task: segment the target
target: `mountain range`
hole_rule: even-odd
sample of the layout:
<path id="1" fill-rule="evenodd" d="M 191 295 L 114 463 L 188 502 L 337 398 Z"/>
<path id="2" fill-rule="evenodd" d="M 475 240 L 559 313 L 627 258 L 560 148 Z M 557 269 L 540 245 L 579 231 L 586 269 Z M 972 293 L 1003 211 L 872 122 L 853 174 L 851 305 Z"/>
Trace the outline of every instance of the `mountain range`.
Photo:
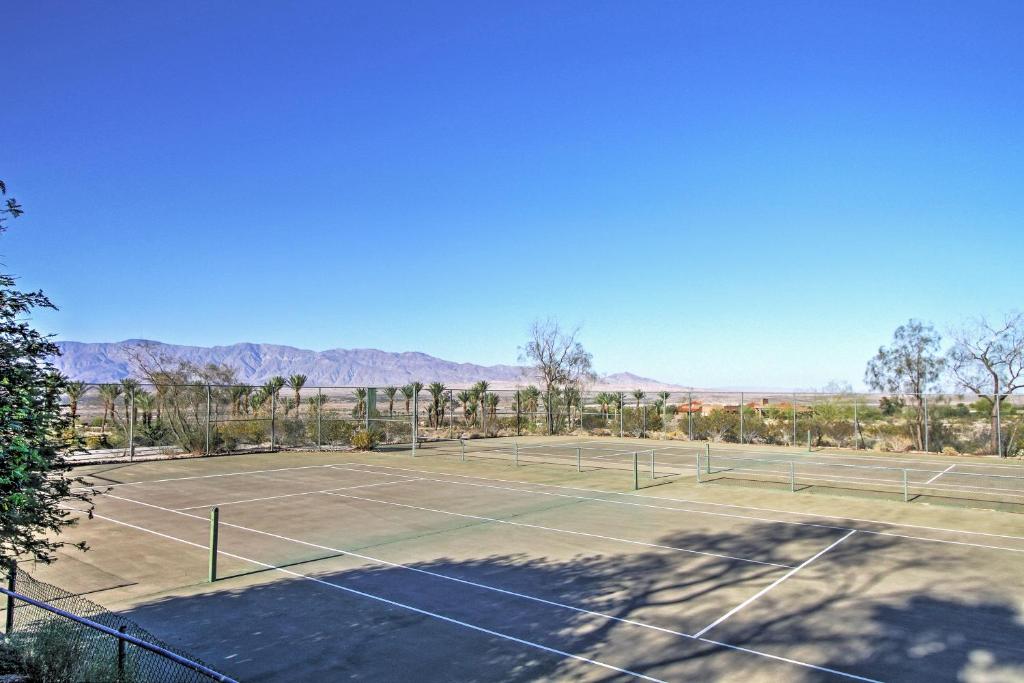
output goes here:
<path id="1" fill-rule="evenodd" d="M 133 360 L 133 351 L 146 346 L 159 355 L 191 362 L 198 365 L 215 364 L 233 368 L 240 383 L 259 384 L 276 375 L 305 374 L 308 386 L 371 386 L 400 385 L 413 381 L 439 381 L 453 387 L 468 386 L 480 380 L 487 380 L 493 388 L 509 388 L 537 381 L 531 368 L 517 365 L 497 365 L 487 366 L 449 361 L 418 352 L 391 352 L 374 349 L 335 349 L 316 351 L 281 345 L 246 343 L 208 347 L 175 345 L 150 340 L 133 339 L 117 342 L 90 343 L 71 341 L 57 342 L 62 354 L 53 359 L 57 368 L 72 379 L 93 383 L 117 382 L 124 378 L 141 376 Z M 683 387 L 623 372 L 600 376 L 594 387 L 603 389 L 627 390 L 640 388 L 646 391 L 679 390 Z"/>

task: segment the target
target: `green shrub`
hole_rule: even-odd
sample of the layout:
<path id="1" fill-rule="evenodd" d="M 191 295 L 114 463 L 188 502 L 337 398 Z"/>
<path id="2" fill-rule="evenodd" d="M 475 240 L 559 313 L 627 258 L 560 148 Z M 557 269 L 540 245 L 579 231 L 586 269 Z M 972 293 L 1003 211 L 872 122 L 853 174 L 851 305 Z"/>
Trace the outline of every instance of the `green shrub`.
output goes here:
<path id="1" fill-rule="evenodd" d="M 367 451 L 373 449 L 379 441 L 378 434 L 373 431 L 368 431 L 360 429 L 353 434 L 351 440 L 351 445 L 357 450 Z"/>

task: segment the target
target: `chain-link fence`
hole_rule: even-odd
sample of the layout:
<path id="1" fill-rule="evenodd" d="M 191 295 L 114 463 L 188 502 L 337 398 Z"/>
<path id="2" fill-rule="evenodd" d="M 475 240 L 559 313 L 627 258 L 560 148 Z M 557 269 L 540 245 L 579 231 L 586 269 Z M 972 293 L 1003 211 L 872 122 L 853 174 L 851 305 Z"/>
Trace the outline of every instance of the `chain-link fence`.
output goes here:
<path id="1" fill-rule="evenodd" d="M 83 597 L 35 579 L 19 568 L 7 580 L 7 589 L 4 593 L 4 619 L 5 627 L 3 644 L 17 660 L 27 679 L 58 682 L 97 681 L 115 681 L 119 683 L 167 682 L 182 683 L 207 683 L 212 680 L 233 681 L 195 658 L 161 641 L 131 620 L 111 612 Z"/>
<path id="2" fill-rule="evenodd" d="M 1024 455 L 1024 402 L 1017 396 L 990 397 L 958 394 L 905 395 L 690 391 L 582 391 L 572 388 L 548 392 L 534 386 L 511 389 L 492 389 L 483 382 L 468 388 L 450 388 L 438 383 L 383 387 L 293 387 L 286 385 L 149 385 L 128 381 L 119 384 L 87 385 L 66 399 L 85 458 L 138 458 L 156 455 L 199 455 L 287 449 L 325 449 L 411 443 L 414 431 L 418 440 L 557 434 L 615 437 L 650 437 L 732 443 L 902 451 Z"/>

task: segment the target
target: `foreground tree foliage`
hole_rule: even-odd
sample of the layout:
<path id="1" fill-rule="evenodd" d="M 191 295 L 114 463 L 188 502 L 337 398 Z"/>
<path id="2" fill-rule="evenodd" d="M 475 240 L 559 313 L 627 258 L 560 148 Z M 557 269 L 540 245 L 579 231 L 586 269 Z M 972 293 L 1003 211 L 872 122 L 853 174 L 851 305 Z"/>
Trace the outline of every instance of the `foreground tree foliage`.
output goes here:
<path id="1" fill-rule="evenodd" d="M 54 552 L 66 544 L 53 538 L 76 521 L 62 505 L 70 501 L 89 503 L 89 494 L 72 491 L 72 485 L 81 481 L 66 475 L 70 469 L 64 457 L 74 445 L 65 436 L 73 433 L 71 416 L 62 414 L 60 401 L 67 381 L 48 360 L 59 354 L 59 349 L 49 338 L 31 327 L 25 318 L 33 309 L 55 308 L 43 292 L 19 292 L 13 277 L 0 273 L 0 564 L 9 567 L 18 561 L 28 559 L 49 563 L 55 559 Z M 0 212 L 0 234 L 6 229 L 6 219 L 21 216 L 22 209 L 13 198 L 7 198 Z M 6 187 L 0 181 L 0 195 L 6 195 Z M 85 543 L 73 544 L 84 551 Z"/>

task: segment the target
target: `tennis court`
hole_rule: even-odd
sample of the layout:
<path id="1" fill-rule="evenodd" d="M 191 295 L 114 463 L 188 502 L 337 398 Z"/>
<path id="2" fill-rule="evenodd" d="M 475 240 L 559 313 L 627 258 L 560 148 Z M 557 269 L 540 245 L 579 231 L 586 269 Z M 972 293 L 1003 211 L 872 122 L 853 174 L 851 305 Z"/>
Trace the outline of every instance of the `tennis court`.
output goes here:
<path id="1" fill-rule="evenodd" d="M 509 459 L 499 452 L 462 453 L 461 445 L 379 453 L 278 453 L 90 467 L 82 470 L 104 494 L 71 536 L 89 539 L 91 552 L 64 557 L 43 576 L 102 601 L 243 681 L 414 678 L 418 680 L 735 680 L 1011 680 L 1024 677 L 1024 585 L 1024 536 L 1017 514 L 837 498 L 792 496 L 776 490 L 698 485 L 693 453 L 657 453 L 655 471 L 633 491 L 633 451 L 600 446 L 566 456 L 564 440 L 557 448 L 521 449 Z M 211 512 L 216 505 L 220 514 L 217 582 L 207 583 Z"/>
<path id="2" fill-rule="evenodd" d="M 527 440 L 499 440 L 433 443 L 420 446 L 420 455 L 438 454 L 463 460 L 493 459 L 525 466 L 533 464 L 559 464 L 582 471 L 601 469 L 636 470 L 636 487 L 662 483 L 677 477 L 689 477 L 703 484 L 736 484 L 778 488 L 793 492 L 864 496 L 908 502 L 943 504 L 1024 512 L 1024 464 L 993 462 L 993 458 L 836 453 L 791 450 L 765 447 L 694 444 L 644 440 L 563 440 L 537 444 Z"/>

